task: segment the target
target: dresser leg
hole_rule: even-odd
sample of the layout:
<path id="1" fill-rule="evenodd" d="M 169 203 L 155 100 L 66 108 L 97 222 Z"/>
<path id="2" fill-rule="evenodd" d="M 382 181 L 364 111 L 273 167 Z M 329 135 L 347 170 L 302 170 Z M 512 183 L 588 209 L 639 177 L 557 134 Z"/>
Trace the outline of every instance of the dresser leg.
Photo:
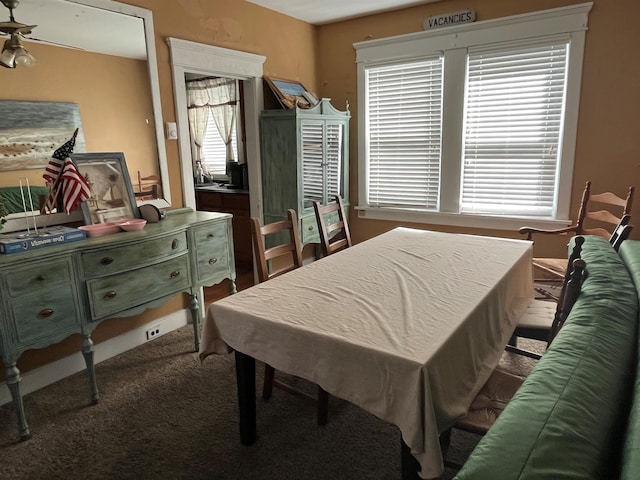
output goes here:
<path id="1" fill-rule="evenodd" d="M 199 303 L 198 296 L 192 293 L 190 303 L 190 309 L 191 313 L 194 332 L 194 336 L 195 352 L 199 352 L 200 342 L 199 332 L 200 316 L 200 308 Z"/>
<path id="2" fill-rule="evenodd" d="M 22 398 L 20 391 L 20 383 L 21 379 L 19 370 L 16 366 L 15 362 L 9 363 L 6 369 L 6 382 L 11 394 L 14 406 L 16 411 L 20 438 L 23 441 L 31 438 L 31 434 L 26 420 Z"/>
<path id="3" fill-rule="evenodd" d="M 97 404 L 99 399 L 99 394 L 96 380 L 94 362 L 94 345 L 90 335 L 83 335 L 82 351 L 85 361 L 91 395 L 90 404 Z"/>

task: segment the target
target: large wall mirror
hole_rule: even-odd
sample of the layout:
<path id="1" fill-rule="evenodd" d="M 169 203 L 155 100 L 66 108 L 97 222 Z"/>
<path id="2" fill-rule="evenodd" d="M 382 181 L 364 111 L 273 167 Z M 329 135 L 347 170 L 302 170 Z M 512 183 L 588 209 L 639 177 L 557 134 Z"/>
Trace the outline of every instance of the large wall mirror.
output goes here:
<path id="1" fill-rule="evenodd" d="M 16 21 L 37 26 L 23 43 L 36 60 L 34 67 L 0 68 L 0 100 L 43 102 L 43 107 L 52 104 L 75 104 L 79 110 L 83 143 L 76 153 L 93 152 L 123 152 L 134 188 L 150 190 L 149 186 L 155 183 L 156 198 L 140 195 L 141 203 L 152 203 L 160 207 L 170 206 L 170 191 L 163 131 L 152 15 L 148 10 L 108 0 L 23 0 L 13 12 Z M 31 186 L 44 186 L 43 167 L 36 162 L 26 166 L 9 167 L 11 151 L 8 135 L 0 135 L 0 188 L 17 186 L 28 181 Z M 41 222 L 51 225 L 83 218 L 78 211 L 72 219 L 62 213 Z M 9 216 L 9 229 L 15 230 L 25 214 L 16 213 Z M 0 5 L 0 19 L 9 19 L 9 11 Z M 68 137 L 73 134 L 73 129 L 69 128 Z"/>

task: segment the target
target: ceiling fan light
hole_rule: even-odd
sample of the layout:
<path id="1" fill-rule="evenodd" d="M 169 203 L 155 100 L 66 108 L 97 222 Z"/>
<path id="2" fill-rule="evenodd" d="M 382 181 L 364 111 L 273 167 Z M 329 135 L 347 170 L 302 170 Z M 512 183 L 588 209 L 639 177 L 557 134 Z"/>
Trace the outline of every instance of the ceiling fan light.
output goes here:
<path id="1" fill-rule="evenodd" d="M 11 44 L 11 39 L 4 42 L 4 46 L 0 55 L 0 64 L 5 67 L 10 68 L 16 68 L 15 59 L 15 53 L 14 49 Z"/>
<path id="2" fill-rule="evenodd" d="M 32 66 L 36 63 L 36 59 L 27 50 L 22 47 L 18 47 L 14 52 L 15 56 L 14 61 L 16 65 L 28 67 Z"/>

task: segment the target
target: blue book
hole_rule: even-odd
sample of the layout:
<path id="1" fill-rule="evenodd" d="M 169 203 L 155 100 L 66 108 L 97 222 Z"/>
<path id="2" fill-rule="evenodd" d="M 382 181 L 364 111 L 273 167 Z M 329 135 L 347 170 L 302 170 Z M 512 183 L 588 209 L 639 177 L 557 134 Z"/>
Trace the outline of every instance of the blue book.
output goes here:
<path id="1" fill-rule="evenodd" d="M 29 232 L 23 231 L 4 234 L 0 234 L 0 253 L 7 254 L 23 252 L 29 250 L 81 240 L 86 238 L 86 232 L 80 229 L 62 226 L 55 226 L 38 229 L 37 236 L 33 230 Z"/>

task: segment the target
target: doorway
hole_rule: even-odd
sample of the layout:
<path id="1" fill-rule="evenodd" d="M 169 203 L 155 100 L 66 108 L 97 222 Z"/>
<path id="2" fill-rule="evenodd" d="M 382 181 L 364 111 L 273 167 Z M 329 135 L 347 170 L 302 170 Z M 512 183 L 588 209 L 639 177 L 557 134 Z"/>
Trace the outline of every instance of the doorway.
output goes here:
<path id="1" fill-rule="evenodd" d="M 245 118 L 244 123 L 245 149 L 248 179 L 249 215 L 262 218 L 262 201 L 261 168 L 259 133 L 259 115 L 263 105 L 263 70 L 264 56 L 246 53 L 168 37 L 173 77 L 174 96 L 178 134 L 184 206 L 197 209 L 191 141 L 187 111 L 186 79 L 194 75 L 223 77 L 237 80 L 241 88 Z M 247 283 L 253 284 L 253 269 L 249 272 L 244 272 L 237 278 L 238 288 L 242 288 Z M 211 296 L 206 291 L 206 297 Z"/>

